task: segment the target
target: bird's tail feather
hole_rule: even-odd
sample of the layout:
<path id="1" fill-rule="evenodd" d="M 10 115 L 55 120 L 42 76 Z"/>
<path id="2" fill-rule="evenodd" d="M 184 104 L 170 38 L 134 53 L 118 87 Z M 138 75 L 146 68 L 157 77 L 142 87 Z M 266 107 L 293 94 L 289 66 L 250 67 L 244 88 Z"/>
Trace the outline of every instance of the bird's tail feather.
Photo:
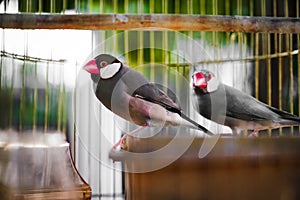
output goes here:
<path id="1" fill-rule="evenodd" d="M 201 130 L 207 134 L 213 136 L 211 135 L 215 135 L 214 134 L 204 127 L 191 119 L 183 113 L 181 113 L 181 117 L 188 123 L 185 125 L 191 125 L 195 126 L 192 128 L 195 128 Z"/>
<path id="2" fill-rule="evenodd" d="M 294 126 L 299 126 L 300 125 L 300 121 L 292 120 L 281 119 L 278 123 L 279 123 L 281 127 Z"/>
<path id="3" fill-rule="evenodd" d="M 269 108 L 269 109 L 279 115 L 282 119 L 282 121 L 280 123 L 288 125 L 288 124 L 293 125 L 299 125 L 300 123 L 300 118 L 297 116 L 282 110 L 276 109 L 278 108 L 270 107 Z"/>

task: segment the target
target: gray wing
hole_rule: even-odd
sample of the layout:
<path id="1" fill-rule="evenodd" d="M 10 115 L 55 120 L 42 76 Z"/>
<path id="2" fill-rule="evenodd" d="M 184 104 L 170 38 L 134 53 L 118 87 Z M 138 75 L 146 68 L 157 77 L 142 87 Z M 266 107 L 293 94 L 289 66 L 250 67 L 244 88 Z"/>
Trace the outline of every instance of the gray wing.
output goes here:
<path id="1" fill-rule="evenodd" d="M 126 70 L 126 75 L 125 73 L 122 77 L 123 81 L 126 85 L 128 89 L 128 92 L 131 96 L 138 97 L 147 101 L 158 104 L 162 106 L 168 110 L 172 112 L 181 113 L 181 111 L 180 106 L 175 103 L 167 94 L 160 89 L 159 89 L 157 85 L 150 83 L 149 82 L 144 76 L 137 72 L 128 68 Z"/>
<path id="2" fill-rule="evenodd" d="M 134 95 L 139 95 L 137 96 L 148 101 L 158 104 L 162 106 L 166 109 L 172 112 L 174 112 L 180 114 L 181 112 L 179 105 L 178 105 L 168 96 L 154 84 L 150 83 L 148 83 L 138 88 L 134 93 Z"/>
<path id="3" fill-rule="evenodd" d="M 280 119 L 280 116 L 276 113 L 272 111 L 269 106 L 259 101 L 253 97 L 242 92 L 236 89 L 226 85 L 222 85 L 225 87 L 227 103 L 227 111 L 226 115 L 235 118 L 250 121 L 270 120 L 277 121 Z"/>

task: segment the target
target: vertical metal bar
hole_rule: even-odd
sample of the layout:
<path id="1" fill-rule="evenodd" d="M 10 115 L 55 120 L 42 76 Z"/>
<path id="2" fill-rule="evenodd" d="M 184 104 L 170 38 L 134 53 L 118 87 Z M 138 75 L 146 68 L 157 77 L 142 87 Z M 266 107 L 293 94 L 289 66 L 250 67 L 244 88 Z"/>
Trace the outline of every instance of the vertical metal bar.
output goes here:
<path id="1" fill-rule="evenodd" d="M 144 39 L 144 32 L 142 31 L 138 31 L 139 44 L 138 55 L 138 64 L 141 65 L 143 64 L 144 56 L 144 49 L 143 45 Z M 143 4 L 144 6 L 143 0 L 140 0 L 139 3 L 138 13 L 139 12 L 141 15 L 143 12 Z"/>
<path id="2" fill-rule="evenodd" d="M 215 31 L 212 32 L 213 45 L 216 47 L 217 51 L 218 52 L 214 52 L 214 59 L 218 60 L 220 59 L 219 54 L 220 56 L 220 51 L 218 37 L 218 33 Z M 212 4 L 213 10 L 213 15 L 217 15 L 218 5 L 217 0 L 213 0 Z M 219 64 L 217 64 L 218 66 L 219 69 Z"/>
<path id="3" fill-rule="evenodd" d="M 242 15 L 242 0 L 237 0 L 237 5 L 238 15 Z"/>
<path id="4" fill-rule="evenodd" d="M 279 49 L 279 43 L 281 39 L 279 35 L 280 34 L 275 33 L 274 36 L 274 52 L 277 56 L 275 57 L 278 57 L 278 85 L 279 83 L 278 90 L 278 108 L 281 109 L 282 109 L 282 78 L 281 63 L 281 57 L 279 57 L 279 51 L 281 51 L 281 49 Z M 277 17 L 277 1 L 273 1 L 273 17 Z M 279 134 L 281 137 L 282 133 L 282 128 L 279 128 Z"/>
<path id="5" fill-rule="evenodd" d="M 61 132 L 61 126 L 62 110 L 62 83 L 60 83 L 59 88 L 57 102 L 57 132 Z"/>
<path id="6" fill-rule="evenodd" d="M 259 79 L 258 81 L 259 73 L 259 62 L 257 58 L 255 60 L 255 82 L 254 87 L 255 98 L 259 99 L 259 90 L 258 92 L 259 84 Z M 251 33 L 251 39 L 252 49 L 254 49 L 254 45 L 255 46 L 255 50 L 254 54 L 255 56 L 253 57 L 257 57 L 258 55 L 259 50 L 258 46 L 259 42 L 259 33 Z M 254 16 L 254 7 L 253 0 L 250 0 L 250 16 Z M 255 41 L 255 45 L 254 44 Z"/>
<path id="7" fill-rule="evenodd" d="M 67 0 L 63 0 L 63 12 L 64 14 L 67 9 Z"/>
<path id="8" fill-rule="evenodd" d="M 166 51 L 168 43 L 168 31 L 162 31 L 162 35 L 163 33 L 162 38 L 163 42 L 162 47 L 163 49 L 162 54 L 163 62 L 167 63 L 166 56 L 167 58 L 167 53 Z M 162 3 L 162 12 L 163 14 L 167 14 L 168 12 L 168 0 L 163 0 Z"/>
<path id="9" fill-rule="evenodd" d="M 286 34 L 286 51 L 289 52 L 289 75 L 290 80 L 289 85 L 290 85 L 289 90 L 289 97 L 290 109 L 290 113 L 292 113 L 292 115 L 294 111 L 293 92 L 293 61 L 292 54 L 290 54 L 290 51 L 291 53 L 293 47 L 292 46 L 292 34 Z M 289 16 L 288 3 L 288 1 L 284 1 L 284 16 L 287 17 Z M 293 127 L 290 128 L 291 134 L 293 134 L 294 127 L 293 129 Z"/>
<path id="10" fill-rule="evenodd" d="M 187 14 L 193 14 L 193 0 L 189 0 L 187 3 Z M 189 31 L 188 33 L 188 37 L 193 38 L 194 35 L 193 34 L 194 32 L 193 31 Z M 185 75 L 186 71 L 186 66 L 183 66 L 183 76 Z M 193 48 L 193 45 L 191 45 L 191 48 Z M 191 51 L 189 50 L 189 52 L 193 52 Z M 189 103 L 189 101 L 186 102 Z M 188 105 L 187 105 L 188 107 L 190 106 Z"/>
<path id="11" fill-rule="evenodd" d="M 35 62 L 34 69 L 34 75 L 35 83 L 34 88 L 33 103 L 33 133 L 37 132 L 36 131 L 37 117 L 37 97 L 38 89 L 37 91 L 38 83 L 37 67 L 37 62 Z"/>
<path id="12" fill-rule="evenodd" d="M 289 54 L 289 61 L 290 75 L 289 73 L 290 79 L 290 89 L 289 87 L 290 93 L 290 113 L 294 114 L 294 86 L 293 65 L 293 55 L 291 53 L 293 50 L 293 34 L 289 34 L 289 50 L 288 48 Z M 295 127 L 291 126 L 291 135 L 294 135 L 294 128 Z"/>
<path id="13" fill-rule="evenodd" d="M 118 7 L 118 3 L 117 0 L 114 0 L 113 3 L 113 7 L 114 13 L 117 13 L 118 12 L 117 8 L 118 8 L 117 5 Z"/>
<path id="14" fill-rule="evenodd" d="M 73 140 L 74 138 L 73 145 L 73 155 L 74 163 L 77 164 L 77 144 L 76 146 L 77 142 L 77 137 L 76 139 L 77 131 L 76 126 L 77 116 L 76 118 L 77 114 L 77 108 L 76 110 L 77 101 L 77 97 L 76 99 L 77 94 L 77 90 L 76 88 L 77 82 L 76 82 L 74 91 L 73 96 L 74 101 L 73 106 L 73 115 L 74 119 L 73 124 Z M 74 72 L 75 77 L 77 76 L 78 66 L 77 60 L 76 58 L 75 65 L 75 69 L 77 70 L 74 70 L 75 74 Z"/>
<path id="15" fill-rule="evenodd" d="M 168 51 L 169 50 L 168 45 L 168 31 L 163 31 L 163 52 L 164 64 L 167 63 L 169 64 Z M 163 6 L 163 12 L 164 14 L 168 14 L 168 2 L 169 1 L 165 0 L 163 2 L 162 8 Z M 168 85 L 169 80 L 168 82 L 168 80 L 169 74 L 168 73 L 164 74 L 164 84 L 167 85 Z M 169 72 L 169 67 L 167 68 L 168 70 Z"/>
<path id="16" fill-rule="evenodd" d="M 278 68 L 279 73 L 278 75 L 279 83 L 279 87 L 278 85 L 279 93 L 279 109 L 282 109 L 282 81 L 283 83 L 282 74 L 282 58 L 280 55 L 278 58 L 279 67 L 278 65 L 279 69 Z M 278 34 L 278 53 L 280 54 L 282 51 L 282 34 Z M 280 137 L 283 134 L 282 129 L 280 129 Z"/>
<path id="17" fill-rule="evenodd" d="M 58 92 L 57 105 L 58 105 L 57 110 L 57 131 L 60 132 L 61 132 L 62 113 L 63 108 L 62 107 L 62 103 L 63 99 L 62 96 L 63 80 L 63 66 L 64 65 L 60 64 L 61 66 L 59 67 L 60 73 L 60 80 Z"/>
<path id="18" fill-rule="evenodd" d="M 22 65 L 21 80 L 21 90 L 20 107 L 20 111 L 19 116 L 20 114 L 19 123 L 19 129 L 22 133 L 23 128 L 24 118 L 24 114 L 25 98 L 25 64 L 26 66 L 25 55 L 24 57 L 24 61 Z"/>
<path id="19" fill-rule="evenodd" d="M 181 75 L 185 77 L 189 76 L 189 69 L 191 69 L 187 66 L 184 65 L 180 67 L 178 73 L 176 73 L 176 80 L 177 84 L 176 89 L 178 92 L 175 93 L 180 94 L 182 93 L 182 81 L 179 75 Z M 187 9 L 186 14 L 193 14 L 193 0 L 190 0 L 186 2 L 187 6 L 186 4 Z M 187 51 L 188 52 L 193 52 L 194 45 L 193 44 L 189 44 L 190 41 L 188 40 L 184 42 L 187 42 L 186 48 L 188 48 Z M 185 106 L 186 108 L 190 108 L 189 101 L 189 96 L 186 97 L 188 97 L 187 99 L 183 99 L 182 106 Z M 192 31 L 187 31 L 187 34 L 188 38 L 194 38 L 194 32 Z M 190 114 L 190 109 L 185 109 L 188 115 Z M 194 60 L 194 56 L 192 55 L 188 55 L 188 57 L 192 57 Z M 185 60 L 182 61 L 185 62 Z M 184 51 L 183 53 L 185 53 Z M 185 59 L 184 57 L 183 59 Z M 192 61 L 194 61 L 193 59 Z M 179 74 L 180 73 L 182 74 Z"/>
<path id="20" fill-rule="evenodd" d="M 262 46 L 262 55 L 266 55 L 267 53 L 267 104 L 270 105 L 271 105 L 272 101 L 271 103 L 272 96 L 271 98 L 271 64 L 269 56 L 270 52 L 270 38 L 268 33 L 264 33 L 262 36 L 262 41 L 263 39 Z M 266 0 L 262 0 L 261 2 L 262 16 L 266 16 L 266 6 L 267 2 Z M 270 128 L 268 131 L 268 135 L 271 136 L 272 131 Z"/>
<path id="21" fill-rule="evenodd" d="M 258 100 L 259 98 L 259 60 L 257 59 L 259 52 L 259 33 L 255 33 L 255 58 L 256 56 L 255 63 L 255 96 Z"/>
<path id="22" fill-rule="evenodd" d="M 266 53 L 266 45 L 265 47 L 266 41 L 266 33 L 262 33 L 262 44 L 261 42 L 262 46 L 262 55 L 264 55 L 265 57 Z M 261 16 L 266 16 L 266 0 L 261 0 Z"/>
<path id="23" fill-rule="evenodd" d="M 241 32 L 237 33 L 238 44 L 239 52 L 239 57 L 241 60 L 242 56 L 242 47 L 243 37 L 243 33 L 239 33 Z M 238 15 L 242 15 L 242 0 L 237 0 L 237 5 Z M 236 67 L 240 67 L 242 66 L 237 66 L 233 69 L 237 72 L 234 73 L 236 82 L 238 82 L 238 77 L 240 76 L 239 72 L 240 74 L 240 69 L 237 69 L 236 71 Z M 243 134 L 246 135 L 246 131 L 244 131 Z M 243 83 L 246 84 L 246 81 Z M 239 63 L 242 64 L 242 62 Z M 243 71 L 242 73 L 244 73 Z"/>
<path id="24" fill-rule="evenodd" d="M 19 129 L 22 133 L 23 128 L 24 118 L 25 94 L 25 72 L 26 60 L 26 56 L 28 52 L 28 48 L 27 50 L 28 44 L 27 45 L 28 39 L 27 41 L 28 37 L 26 30 L 24 33 L 24 60 L 22 64 L 21 75 L 21 90 L 20 105 L 19 122 Z M 27 13 L 30 12 L 31 8 L 31 0 L 27 0 L 26 3 L 26 11 Z"/>
<path id="25" fill-rule="evenodd" d="M 24 60 L 22 65 L 21 80 L 21 90 L 20 107 L 20 120 L 19 127 L 20 131 L 22 131 L 24 126 L 24 115 L 25 103 L 26 99 L 25 98 L 25 77 L 26 61 L 26 57 L 28 54 L 28 34 L 29 33 L 25 32 L 24 39 Z"/>
<path id="26" fill-rule="evenodd" d="M 290 108 L 292 114 L 294 112 L 294 108 L 293 103 L 294 105 L 293 98 L 293 55 L 291 53 L 293 50 L 293 35 L 291 34 L 289 34 L 289 50 L 288 48 L 289 54 L 289 59 L 290 75 L 289 73 L 290 77 Z"/>
<path id="27" fill-rule="evenodd" d="M 234 71 L 237 71 L 233 74 L 235 75 L 234 79 L 237 83 L 239 82 L 238 77 L 242 75 L 240 74 L 243 73 L 243 76 L 248 74 L 247 73 L 246 62 L 242 62 L 241 60 L 238 65 L 234 65 Z M 244 33 L 239 32 L 238 34 L 237 32 L 238 39 L 237 37 L 238 41 L 239 55 L 239 59 L 242 59 L 243 57 L 243 51 L 244 37 Z M 242 0 L 237 0 L 237 7 L 238 15 L 242 15 L 243 4 Z M 244 81 L 243 85 L 243 89 L 244 91 L 247 87 L 247 81 Z M 243 136 L 247 136 L 247 130 L 245 130 L 242 132 Z M 244 70 L 241 70 L 241 66 L 242 68 Z M 245 66 L 242 65 L 246 64 L 245 65 Z"/>
<path id="28" fill-rule="evenodd" d="M 246 42 L 247 40 L 245 38 L 245 33 L 243 33 L 239 32 L 238 35 L 239 54 L 239 58 L 242 59 L 243 57 L 243 45 L 247 46 Z M 238 0 L 238 15 L 243 15 L 243 2 L 242 0 Z M 241 64 L 242 65 L 246 64 L 244 65 L 246 66 L 242 66 L 244 69 L 241 73 L 246 73 L 244 74 L 247 75 L 247 73 L 246 62 L 240 62 Z M 247 81 L 244 81 L 243 89 L 246 90 L 247 86 Z M 240 73 L 241 69 L 237 69 L 238 73 Z M 240 74 L 237 74 L 238 77 Z M 243 133 L 246 134 L 246 132 Z"/>
<path id="29" fill-rule="evenodd" d="M 271 52 L 271 48 L 270 43 L 271 43 L 270 39 L 270 35 L 271 34 L 267 33 L 267 56 L 268 54 L 267 59 L 267 69 L 268 79 L 267 77 L 268 85 L 268 105 L 271 105 L 272 103 L 272 84 L 271 79 L 272 75 L 271 66 L 271 60 L 270 56 Z M 271 136 L 271 130 L 269 130 L 269 136 Z"/>
<path id="30" fill-rule="evenodd" d="M 14 90 L 15 70 L 15 64 L 14 57 L 12 57 L 12 75 L 11 79 L 10 92 L 10 97 L 9 99 L 10 103 L 9 122 L 9 127 L 12 128 L 13 124 L 13 104 Z"/>
<path id="31" fill-rule="evenodd" d="M 267 88 L 268 96 L 267 94 L 268 100 L 268 105 L 272 105 L 272 83 L 271 76 L 272 78 L 271 64 L 271 60 L 270 56 L 271 52 L 271 48 L 270 33 L 266 33 L 267 55 L 267 80 L 268 90 Z M 266 11 L 267 3 L 265 0 L 265 5 L 264 16 L 266 16 Z M 272 131 L 270 128 L 268 131 L 269 136 L 271 136 L 272 132 Z"/>
<path id="32" fill-rule="evenodd" d="M 178 64 L 180 61 L 180 51 L 178 47 L 179 47 L 179 32 L 177 31 L 175 31 L 174 34 L 176 44 L 176 48 L 175 52 L 172 56 L 172 57 L 174 56 L 175 63 Z M 175 7 L 175 14 L 178 14 L 180 11 L 180 2 L 178 1 L 174 1 Z M 176 81 L 174 88 L 175 92 L 175 94 L 180 94 L 179 91 L 180 93 L 179 83 Z M 175 80 L 177 80 L 179 69 L 179 65 L 174 65 L 177 67 L 175 68 L 177 73 L 175 73 Z"/>
<path id="33" fill-rule="evenodd" d="M 50 13 L 56 12 L 55 11 L 55 0 L 50 0 Z"/>
<path id="34" fill-rule="evenodd" d="M 30 11 L 31 3 L 30 4 L 31 0 L 27 0 L 26 3 L 26 12 L 29 12 Z"/>
<path id="35" fill-rule="evenodd" d="M 88 0 L 87 4 L 88 4 L 87 12 L 88 11 L 90 13 L 94 12 L 93 11 L 93 0 Z"/>
<path id="36" fill-rule="evenodd" d="M 49 107 L 49 62 L 47 62 L 46 71 L 46 80 L 45 97 L 45 105 L 44 122 L 44 132 L 46 133 L 48 130 L 48 123 Z"/>
<path id="37" fill-rule="evenodd" d="M 253 16 L 254 14 L 254 9 L 253 0 L 250 0 L 249 3 L 250 16 Z M 251 49 L 254 49 L 254 33 L 251 33 L 250 39 L 250 43 Z"/>
<path id="38" fill-rule="evenodd" d="M 175 1 L 175 13 L 178 14 L 180 13 L 180 3 L 179 1 Z M 176 62 L 178 64 L 180 62 L 179 51 L 178 47 L 177 45 L 177 49 Z M 178 83 L 176 82 L 176 94 L 180 94 L 180 87 Z M 178 32 L 175 32 L 176 43 L 177 42 L 178 44 L 179 37 Z M 179 73 L 180 69 L 179 65 L 177 65 L 177 66 L 177 70 Z M 176 80 L 178 79 L 178 73 L 176 73 L 175 76 Z"/>
<path id="39" fill-rule="evenodd" d="M 293 89 L 294 85 L 293 68 L 293 55 L 291 53 L 293 50 L 293 35 L 291 34 L 289 34 L 289 50 L 288 48 L 289 54 L 289 61 L 290 75 L 289 73 L 290 79 L 289 97 L 290 99 L 290 113 L 293 114 L 294 114 L 294 100 L 293 96 L 294 94 Z M 291 133 L 293 136 L 294 132 L 294 128 L 292 125 L 291 129 Z"/>
<path id="40" fill-rule="evenodd" d="M 156 51 L 155 48 L 153 48 L 155 44 L 155 35 L 154 37 L 155 32 L 154 31 L 150 31 L 150 48 L 151 46 L 150 53 L 150 64 L 151 62 L 150 67 L 151 65 L 150 72 L 150 81 L 154 81 L 155 72 L 154 68 L 152 64 L 155 63 L 155 55 Z M 150 2 L 150 12 L 155 13 L 155 1 L 153 0 L 151 1 Z"/>
<path id="41" fill-rule="evenodd" d="M 274 54 L 278 56 L 275 57 L 278 57 L 278 85 L 279 83 L 278 90 L 278 108 L 281 109 L 282 109 L 282 96 L 281 89 L 282 87 L 281 82 L 282 84 L 281 73 L 279 57 L 279 41 L 278 43 L 279 38 L 279 34 L 275 33 L 274 36 Z M 277 17 L 277 1 L 273 1 L 273 17 Z M 282 128 L 279 128 L 279 135 L 282 135 Z"/>
<path id="42" fill-rule="evenodd" d="M 219 43 L 220 45 L 219 36 L 218 38 L 219 34 L 219 33 L 215 31 L 213 31 L 212 34 L 212 43 L 216 50 L 217 51 L 213 53 L 213 56 L 214 60 L 218 60 L 222 59 L 221 56 L 221 49 Z M 218 15 L 218 2 L 217 0 L 213 0 L 212 3 L 212 9 L 213 15 Z M 220 67 L 220 64 L 218 63 L 216 63 L 218 71 L 219 71 Z"/>
<path id="43" fill-rule="evenodd" d="M 62 94 L 63 94 L 62 97 L 62 109 L 63 107 L 62 113 L 63 111 L 62 118 L 62 133 L 64 133 L 66 137 L 67 131 L 66 133 L 67 121 L 67 96 L 66 92 L 65 85 L 63 85 Z"/>
<path id="44" fill-rule="evenodd" d="M 79 9 L 78 6 L 79 8 L 78 1 L 79 0 L 73 0 L 75 1 L 74 4 L 75 4 L 74 7 L 76 13 L 79 13 Z"/>
<path id="45" fill-rule="evenodd" d="M 205 15 L 206 13 L 206 0 L 200 0 L 200 13 L 201 15 Z M 204 42 L 206 39 L 206 32 L 202 31 L 201 34 L 201 38 Z"/>
<path id="46" fill-rule="evenodd" d="M 230 15 L 230 0 L 226 0 L 225 3 L 225 15 Z M 226 45 L 227 47 L 230 37 L 230 32 L 226 32 Z M 251 11 L 251 8 L 250 9 Z"/>
<path id="47" fill-rule="evenodd" d="M 44 1 L 40 0 L 38 1 L 39 3 L 38 12 L 41 13 L 42 13 L 43 9 L 42 11 L 42 2 Z"/>
<path id="48" fill-rule="evenodd" d="M 124 43 L 125 43 L 124 45 L 125 57 L 127 61 L 129 61 L 129 57 L 128 52 L 129 54 L 128 50 L 129 52 L 129 46 L 128 42 L 129 38 L 128 39 L 129 35 L 128 37 L 128 31 L 124 31 Z M 125 8 L 123 9 L 125 9 L 125 13 L 129 13 L 129 0 L 124 0 L 124 4 Z"/>

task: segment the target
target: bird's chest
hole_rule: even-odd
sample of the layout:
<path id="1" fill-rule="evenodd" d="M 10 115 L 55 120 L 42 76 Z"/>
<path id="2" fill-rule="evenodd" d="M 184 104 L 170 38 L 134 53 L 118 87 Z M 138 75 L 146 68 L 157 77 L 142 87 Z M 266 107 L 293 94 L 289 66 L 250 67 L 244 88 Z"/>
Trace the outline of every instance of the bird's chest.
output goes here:
<path id="1" fill-rule="evenodd" d="M 211 113 L 211 98 L 209 94 L 204 94 L 198 95 L 200 94 L 195 94 L 194 97 L 194 106 L 201 115 L 208 119 L 210 119 Z"/>
<path id="2" fill-rule="evenodd" d="M 101 102 L 104 105 L 109 109 L 112 110 L 112 104 L 117 101 L 117 102 L 121 102 L 122 100 L 122 91 L 120 87 L 120 84 L 114 80 L 100 80 L 98 83 L 97 88 L 95 93 L 97 97 Z"/>
<path id="3" fill-rule="evenodd" d="M 224 92 L 224 95 L 220 95 L 219 93 L 202 93 L 196 92 L 194 93 L 193 102 L 194 106 L 201 115 L 208 119 L 212 119 L 212 117 L 215 118 L 221 115 L 223 116 L 226 112 L 226 107 L 228 102 L 226 100 L 226 96 Z"/>

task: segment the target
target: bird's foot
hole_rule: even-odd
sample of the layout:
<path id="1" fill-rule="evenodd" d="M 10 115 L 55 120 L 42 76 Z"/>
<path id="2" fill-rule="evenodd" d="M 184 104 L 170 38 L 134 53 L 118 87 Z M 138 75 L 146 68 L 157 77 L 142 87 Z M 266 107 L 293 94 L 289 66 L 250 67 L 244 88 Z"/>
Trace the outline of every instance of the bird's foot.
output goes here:
<path id="1" fill-rule="evenodd" d="M 136 134 L 145 128 L 147 126 L 142 126 L 144 127 L 140 127 L 131 132 L 124 135 L 122 137 L 118 142 L 114 144 L 113 148 L 114 150 L 119 146 L 121 146 L 122 149 L 126 149 L 128 148 L 126 140 L 127 135 L 131 135 L 132 136 Z"/>
<path id="2" fill-rule="evenodd" d="M 119 145 L 121 148 L 122 149 L 126 149 L 127 148 L 126 139 L 127 134 L 126 134 L 123 136 L 122 137 L 118 142 L 114 144 L 112 148 L 115 150 L 116 150 Z"/>
<path id="3" fill-rule="evenodd" d="M 121 142 L 120 146 L 121 144 L 121 149 L 127 149 L 128 148 L 126 140 L 126 137 L 122 138 Z"/>
<path id="4" fill-rule="evenodd" d="M 259 130 L 255 129 L 257 130 L 255 130 L 247 137 L 258 137 L 259 135 L 258 134 Z"/>

